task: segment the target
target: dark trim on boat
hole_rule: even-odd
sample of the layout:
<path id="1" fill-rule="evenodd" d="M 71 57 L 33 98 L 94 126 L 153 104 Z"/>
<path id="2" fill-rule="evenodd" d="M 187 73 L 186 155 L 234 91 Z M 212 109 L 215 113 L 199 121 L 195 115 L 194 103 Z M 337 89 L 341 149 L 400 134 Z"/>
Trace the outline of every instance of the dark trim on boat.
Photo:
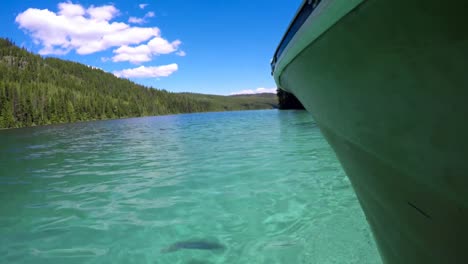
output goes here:
<path id="1" fill-rule="evenodd" d="M 307 0 L 302 6 L 300 10 L 289 27 L 276 50 L 273 58 L 271 63 L 272 73 L 273 74 L 277 60 L 281 55 L 284 50 L 289 43 L 297 32 L 321 1 L 322 0 Z"/>

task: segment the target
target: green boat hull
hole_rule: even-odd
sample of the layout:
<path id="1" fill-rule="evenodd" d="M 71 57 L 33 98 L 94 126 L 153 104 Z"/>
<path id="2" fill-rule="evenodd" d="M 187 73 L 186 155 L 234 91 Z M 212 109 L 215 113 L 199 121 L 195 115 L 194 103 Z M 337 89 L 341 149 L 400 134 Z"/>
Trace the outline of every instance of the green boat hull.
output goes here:
<path id="1" fill-rule="evenodd" d="M 323 133 L 335 151 L 351 181 L 378 245 L 384 263 L 468 263 L 468 1 L 437 1 L 433 0 L 403 1 L 368 0 L 360 4 L 308 45 L 275 76 L 279 87 L 293 93 L 313 115 Z"/>

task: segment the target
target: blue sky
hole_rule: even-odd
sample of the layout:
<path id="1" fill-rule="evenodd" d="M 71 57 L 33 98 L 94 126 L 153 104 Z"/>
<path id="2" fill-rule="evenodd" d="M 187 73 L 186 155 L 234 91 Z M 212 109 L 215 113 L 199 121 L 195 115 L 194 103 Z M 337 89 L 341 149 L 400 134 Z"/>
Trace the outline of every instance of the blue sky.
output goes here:
<path id="1" fill-rule="evenodd" d="M 10 38 L 17 44 L 42 55 L 57 57 L 78 62 L 99 68 L 144 85 L 175 92 L 190 92 L 227 95 L 240 92 L 265 91 L 275 88 L 275 84 L 270 74 L 269 62 L 277 45 L 300 4 L 302 0 L 201 0 L 197 1 L 181 0 L 167 0 L 139 1 L 117 0 L 112 1 L 86 0 L 75 1 L 26 0 L 22 1 L 4 1 L 0 10 L 0 36 Z"/>

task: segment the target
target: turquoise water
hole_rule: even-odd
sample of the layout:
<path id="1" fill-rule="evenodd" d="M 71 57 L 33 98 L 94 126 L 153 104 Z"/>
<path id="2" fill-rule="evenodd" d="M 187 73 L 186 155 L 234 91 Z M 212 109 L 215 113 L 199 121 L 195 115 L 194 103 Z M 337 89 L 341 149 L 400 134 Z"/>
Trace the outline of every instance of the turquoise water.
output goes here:
<path id="1" fill-rule="evenodd" d="M 348 181 L 337 160 L 308 113 L 303 111 L 267 111 L 230 112 L 150 117 L 0 131 L 0 263 L 200 263 L 381 263 L 366 221 Z M 188 249 L 181 246 L 189 242 L 205 249 Z"/>

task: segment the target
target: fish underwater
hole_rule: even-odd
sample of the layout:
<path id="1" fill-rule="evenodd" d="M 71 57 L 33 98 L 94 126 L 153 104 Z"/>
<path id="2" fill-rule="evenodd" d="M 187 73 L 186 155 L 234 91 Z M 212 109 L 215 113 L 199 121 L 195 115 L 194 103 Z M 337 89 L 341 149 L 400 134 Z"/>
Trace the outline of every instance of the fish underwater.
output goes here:
<path id="1" fill-rule="evenodd" d="M 222 244 L 216 241 L 198 240 L 189 240 L 185 241 L 180 241 L 173 244 L 161 250 L 162 253 L 168 253 L 173 252 L 184 249 L 195 250 L 215 250 L 217 251 L 224 250 L 226 247 Z"/>

